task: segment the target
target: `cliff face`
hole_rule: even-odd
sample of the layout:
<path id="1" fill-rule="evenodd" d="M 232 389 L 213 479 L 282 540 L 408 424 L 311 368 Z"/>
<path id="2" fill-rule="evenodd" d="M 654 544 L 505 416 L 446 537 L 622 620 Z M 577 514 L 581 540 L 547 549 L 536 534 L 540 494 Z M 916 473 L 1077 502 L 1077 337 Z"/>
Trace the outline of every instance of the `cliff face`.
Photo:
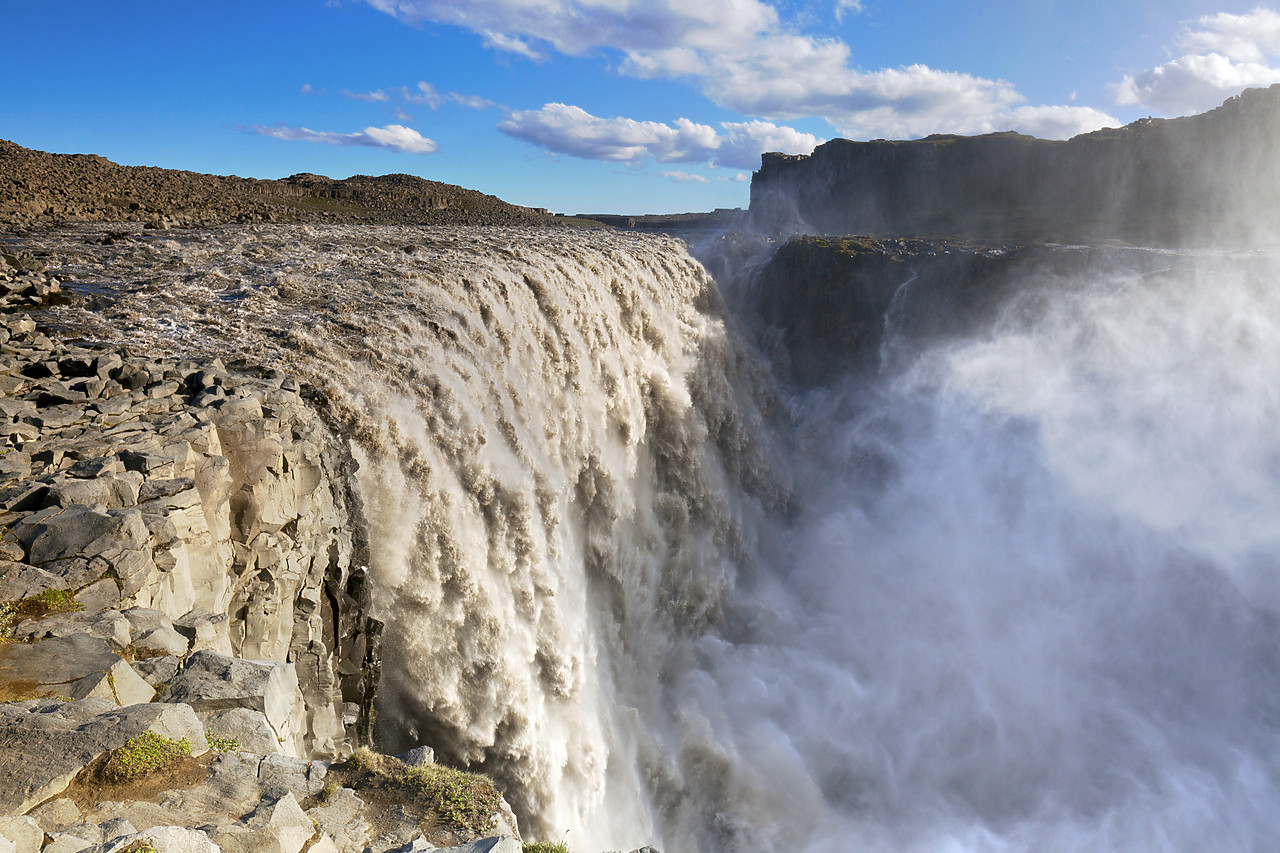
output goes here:
<path id="1" fill-rule="evenodd" d="M 1274 154 L 1280 138 L 1280 87 L 1249 90 L 1205 114 L 1170 120 L 1144 119 L 1118 129 L 1106 129 L 1064 141 L 1046 141 L 1009 132 L 972 137 L 938 135 L 915 141 L 829 141 L 807 156 L 766 154 L 751 183 L 750 221 L 755 229 L 795 233 L 909 235 L 995 241 L 1096 242 L 1111 239 L 1146 245 L 1261 244 L 1275 241 L 1280 207 L 1280 164 Z"/>

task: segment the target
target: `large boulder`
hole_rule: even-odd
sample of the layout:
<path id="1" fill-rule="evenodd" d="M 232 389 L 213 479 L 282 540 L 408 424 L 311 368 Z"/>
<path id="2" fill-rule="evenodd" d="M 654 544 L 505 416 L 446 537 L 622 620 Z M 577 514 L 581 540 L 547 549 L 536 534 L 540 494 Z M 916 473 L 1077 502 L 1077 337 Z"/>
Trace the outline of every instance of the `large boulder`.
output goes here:
<path id="1" fill-rule="evenodd" d="M 146 731 L 171 740 L 188 740 L 193 755 L 201 755 L 208 751 L 203 727 L 191 708 L 183 705 L 147 704 L 102 711 L 104 702 L 95 698 L 67 703 L 37 701 L 0 705 L 0 739 L 7 747 L 0 751 L 0 813 L 22 814 L 64 790 L 78 773 L 94 760 Z M 85 716 L 85 709 L 96 712 Z"/>
<path id="2" fill-rule="evenodd" d="M 286 754 L 298 755 L 295 723 L 303 718 L 304 711 L 293 664 L 273 661 L 241 660 L 210 650 L 201 650 L 190 655 L 178 675 L 170 682 L 160 701 L 171 703 L 184 703 L 199 711 L 217 711 L 241 708 L 262 712 Z"/>
<path id="3" fill-rule="evenodd" d="M 286 793 L 274 802 L 265 802 L 249 816 L 237 823 L 218 827 L 209 831 L 209 837 L 227 853 L 299 853 L 316 832 L 316 828 L 300 806 L 292 793 Z"/>

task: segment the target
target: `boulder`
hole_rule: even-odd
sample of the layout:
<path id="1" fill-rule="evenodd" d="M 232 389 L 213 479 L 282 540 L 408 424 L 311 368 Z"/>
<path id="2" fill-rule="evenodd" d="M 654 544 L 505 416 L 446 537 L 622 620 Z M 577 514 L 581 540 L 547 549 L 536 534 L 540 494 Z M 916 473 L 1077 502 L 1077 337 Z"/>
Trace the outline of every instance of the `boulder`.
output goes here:
<path id="1" fill-rule="evenodd" d="M 44 831 L 36 821 L 30 816 L 0 816 L 0 835 L 10 840 L 14 845 L 14 853 L 39 853 L 44 840 Z"/>
<path id="2" fill-rule="evenodd" d="M 141 845 L 147 845 L 157 853 L 223 853 L 222 849 L 216 844 L 203 831 L 176 826 L 156 826 L 141 832 L 116 838 L 103 846 L 100 853 L 124 853 L 133 849 L 147 849 Z"/>
<path id="3" fill-rule="evenodd" d="M 145 659 L 136 661 L 133 665 L 135 669 L 146 682 L 154 687 L 163 684 L 167 685 L 180 669 L 182 661 L 178 656 L 169 655 L 162 657 Z"/>
<path id="4" fill-rule="evenodd" d="M 241 822 L 211 829 L 208 836 L 227 853 L 299 853 L 316 832 L 316 828 L 300 806 L 292 793 L 286 793 L 274 802 L 266 802 Z"/>
<path id="5" fill-rule="evenodd" d="M 104 840 L 101 828 L 93 824 L 82 823 L 70 827 L 60 832 L 51 834 L 51 842 L 44 847 L 45 853 L 77 853 L 88 848 L 101 844 Z"/>
<path id="6" fill-rule="evenodd" d="M 82 634 L 106 640 L 120 648 L 127 647 L 132 640 L 132 629 L 127 619 L 116 610 L 100 610 L 96 612 L 86 610 L 49 616 L 36 620 L 29 620 L 19 624 L 14 631 L 14 637 L 30 640 L 52 637 L 62 637 Z"/>
<path id="7" fill-rule="evenodd" d="M 434 764 L 435 760 L 434 750 L 428 746 L 419 746 L 410 750 L 399 757 L 403 763 L 409 766 L 420 766 Z"/>
<path id="8" fill-rule="evenodd" d="M 301 703 L 296 673 L 292 664 L 269 661 L 241 660 L 209 650 L 203 650 L 189 655 L 180 672 L 170 683 L 160 701 L 184 703 L 199 711 L 215 711 L 236 708 L 245 708 L 263 713 L 280 743 L 288 754 L 296 754 L 293 721 L 300 713 Z"/>
<path id="9" fill-rule="evenodd" d="M 169 655 L 185 655 L 188 649 L 188 640 L 171 627 L 166 624 L 147 632 L 133 641 L 133 645 L 137 648 L 147 650 L 164 652 Z"/>
<path id="10" fill-rule="evenodd" d="M 71 690 L 71 698 L 80 699 L 96 696 L 111 700 L 121 706 L 148 703 L 155 697 L 155 690 L 125 660 L 119 660 L 105 672 L 89 676 L 73 684 Z"/>
<path id="11" fill-rule="evenodd" d="M 69 689 L 69 685 L 85 677 L 108 670 L 121 659 L 106 640 L 78 633 L 27 644 L 12 643 L 0 646 L 0 682 L 12 685 L 28 685 L 31 692 L 56 695 L 59 690 Z"/>
<path id="12" fill-rule="evenodd" d="M 43 833 L 52 834 L 82 822 L 82 814 L 80 810 L 71 800 L 64 798 L 57 798 L 30 812 L 29 817 L 36 822 L 42 834 L 41 843 L 43 843 Z"/>
<path id="13" fill-rule="evenodd" d="M 324 786 L 329 766 L 327 762 L 313 761 L 282 755 L 264 755 L 258 765 L 258 778 L 264 786 L 282 787 L 290 791 L 300 800 L 319 793 Z"/>
<path id="14" fill-rule="evenodd" d="M 236 740 L 241 751 L 267 756 L 281 754 L 281 745 L 276 734 L 264 713 L 246 708 L 237 707 L 218 711 L 198 711 L 197 715 L 201 720 L 208 734 Z"/>
<path id="15" fill-rule="evenodd" d="M 463 845 L 447 848 L 438 848 L 439 853 L 522 853 L 522 845 L 517 839 L 511 836 L 502 835 L 476 840 Z"/>
<path id="16" fill-rule="evenodd" d="M 366 817 L 366 804 L 351 788 L 341 788 L 321 805 L 313 807 L 307 813 L 319 829 L 332 838 L 340 850 L 363 850 L 369 844 L 375 830 Z"/>
<path id="17" fill-rule="evenodd" d="M 0 753 L 0 811 L 19 815 L 64 790 L 77 773 L 98 757 L 125 744 L 130 739 L 148 731 L 172 740 L 188 739 L 193 756 L 209 751 L 203 728 L 192 709 L 182 705 L 145 704 L 110 710 L 82 719 L 76 712 L 62 713 L 67 703 L 34 703 L 0 706 L 0 741 L 7 745 Z M 87 698 L 87 704 L 99 701 Z"/>

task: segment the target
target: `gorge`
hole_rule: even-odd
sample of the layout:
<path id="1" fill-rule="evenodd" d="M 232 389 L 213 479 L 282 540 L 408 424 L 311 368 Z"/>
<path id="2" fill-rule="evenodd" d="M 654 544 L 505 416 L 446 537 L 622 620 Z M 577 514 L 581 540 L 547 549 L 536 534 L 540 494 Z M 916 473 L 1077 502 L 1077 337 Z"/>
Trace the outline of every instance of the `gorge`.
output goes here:
<path id="1" fill-rule="evenodd" d="M 35 547 L 37 526 L 74 512 L 167 517 L 192 557 L 212 553 L 228 573 L 189 571 L 191 592 L 123 590 L 129 602 L 176 618 L 202 607 L 228 655 L 292 666 L 308 706 L 282 715 L 301 740 L 272 761 L 301 761 L 296 797 L 335 849 L 409 849 L 410 837 L 344 836 L 317 802 L 319 780 L 366 738 L 387 755 L 428 745 L 441 763 L 484 771 L 507 797 L 525 839 L 566 839 L 573 850 L 874 851 L 1260 850 L 1280 841 L 1280 708 L 1277 634 L 1280 318 L 1275 247 L 1207 247 L 1138 219 L 1130 236 L 1168 234 L 1177 247 L 1048 244 L 972 243 L 904 221 L 860 229 L 834 212 L 849 186 L 771 162 L 761 169 L 750 215 L 834 222 L 796 240 L 739 232 L 696 241 L 604 230 L 380 224 L 240 224 L 171 229 L 89 222 L 2 238 L 8 258 L 62 282 L 12 328 L 5 377 L 7 432 L 11 562 L 51 574 L 66 567 Z M 99 380 L 157 423 L 150 461 L 85 445 L 114 404 L 79 380 Z M 55 716 L 80 705 L 44 696 L 11 703 L 10 713 Z M 137 827 L 164 804 L 113 806 Z M 43 369 L 86 398 L 55 399 Z M 56 428 L 59 405 L 95 411 Z M 240 829 L 209 836 L 232 850 Z M 756 204 L 783 186 L 792 200 Z M 81 431 L 55 444 L 49 428 Z"/>

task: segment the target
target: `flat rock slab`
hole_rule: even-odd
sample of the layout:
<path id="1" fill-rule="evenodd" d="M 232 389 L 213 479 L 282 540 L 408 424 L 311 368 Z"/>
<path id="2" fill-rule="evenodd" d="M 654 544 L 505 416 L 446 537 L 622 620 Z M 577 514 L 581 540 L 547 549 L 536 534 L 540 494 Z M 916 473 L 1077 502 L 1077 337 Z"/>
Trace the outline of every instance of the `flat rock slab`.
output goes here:
<path id="1" fill-rule="evenodd" d="M 122 853 L 131 849 L 146 849 L 145 845 L 157 853 L 224 853 L 221 849 L 209 839 L 207 835 L 199 830 L 175 826 L 156 826 L 136 834 L 119 837 L 98 848 L 88 848 L 84 853 Z"/>
<path id="2" fill-rule="evenodd" d="M 192 709 L 183 705 L 144 704 L 110 710 L 85 717 L 80 702 L 54 703 L 37 701 L 0 705 L 0 741 L 7 745 L 0 753 L 0 813 L 23 814 L 45 800 L 63 791 L 80 770 L 102 755 L 125 744 L 130 739 L 148 731 L 172 740 L 188 739 L 193 756 L 209 751 L 203 728 Z M 91 709 L 101 709 L 106 702 L 88 698 Z"/>
<path id="3" fill-rule="evenodd" d="M 13 643 L 0 646 L 0 684 L 28 684 L 33 691 L 40 686 L 66 685 L 91 675 L 107 671 L 121 659 L 106 640 L 84 633 L 52 638 L 29 644 Z"/>
<path id="4" fill-rule="evenodd" d="M 179 673 L 175 676 L 162 696 L 161 702 L 184 702 L 199 711 L 214 711 L 241 708 L 262 712 L 277 735 L 283 738 L 289 730 L 290 716 L 298 694 L 298 682 L 294 664 L 237 659 L 211 650 L 201 650 L 190 655 Z"/>

